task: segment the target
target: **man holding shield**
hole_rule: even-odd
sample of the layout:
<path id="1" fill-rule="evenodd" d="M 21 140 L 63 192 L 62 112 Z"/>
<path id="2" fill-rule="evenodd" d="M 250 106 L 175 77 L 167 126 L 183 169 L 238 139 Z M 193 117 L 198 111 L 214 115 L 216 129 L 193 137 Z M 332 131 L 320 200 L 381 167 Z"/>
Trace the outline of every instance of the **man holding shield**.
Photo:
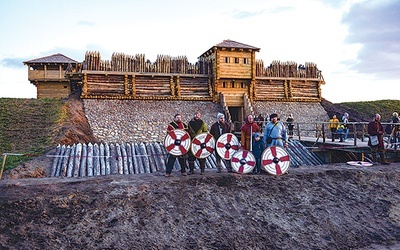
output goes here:
<path id="1" fill-rule="evenodd" d="M 188 129 L 190 136 L 192 140 L 197 135 L 203 133 L 208 133 L 208 131 L 207 124 L 201 120 L 201 114 L 199 110 L 197 110 L 194 115 L 193 119 L 188 123 Z M 197 159 L 199 162 L 201 171 L 201 175 L 205 173 L 205 165 L 206 159 L 204 158 L 196 158 L 190 150 L 189 153 L 189 160 L 188 158 L 189 164 L 190 174 L 194 174 L 194 161 Z"/>
<path id="2" fill-rule="evenodd" d="M 218 140 L 222 134 L 229 133 L 231 132 L 230 124 L 225 121 L 225 117 L 223 113 L 218 113 L 217 116 L 217 122 L 216 122 L 211 126 L 210 133 L 214 136 L 215 140 Z M 220 155 L 217 152 L 217 150 L 215 150 L 215 154 L 217 165 L 217 173 L 221 173 L 222 169 L 222 167 L 221 163 L 222 159 Z M 232 172 L 232 168 L 230 160 L 225 160 L 225 165 L 227 169 L 228 172 Z"/>
<path id="3" fill-rule="evenodd" d="M 183 176 L 186 176 L 186 154 L 185 154 L 178 156 L 177 156 L 170 153 L 168 155 L 166 167 L 166 177 L 170 177 L 176 158 L 178 158 L 179 163 L 181 167 L 181 172 Z M 188 133 L 188 126 L 184 123 L 182 122 L 182 118 L 181 114 L 175 114 L 174 119 L 174 121 L 169 124 L 167 128 L 167 133 L 171 133 L 172 132 L 176 129 L 184 130 Z"/>

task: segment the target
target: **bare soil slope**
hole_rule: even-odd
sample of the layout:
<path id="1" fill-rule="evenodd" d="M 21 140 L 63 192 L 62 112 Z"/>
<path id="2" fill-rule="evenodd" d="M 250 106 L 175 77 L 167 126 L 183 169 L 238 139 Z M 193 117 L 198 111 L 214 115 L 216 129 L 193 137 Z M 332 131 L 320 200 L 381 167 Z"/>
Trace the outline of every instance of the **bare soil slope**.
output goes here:
<path id="1" fill-rule="evenodd" d="M 398 249 L 400 245 L 400 173 L 397 165 L 360 168 L 336 165 L 337 166 L 303 167 L 293 169 L 286 175 L 278 177 L 265 174 L 260 175 L 218 174 L 210 169 L 205 176 L 197 175 L 182 177 L 174 172 L 175 177 L 167 178 L 160 173 L 156 174 L 129 176 L 118 175 L 98 178 L 66 179 L 45 178 L 4 180 L 0 182 L 0 249 L 7 249 Z"/>

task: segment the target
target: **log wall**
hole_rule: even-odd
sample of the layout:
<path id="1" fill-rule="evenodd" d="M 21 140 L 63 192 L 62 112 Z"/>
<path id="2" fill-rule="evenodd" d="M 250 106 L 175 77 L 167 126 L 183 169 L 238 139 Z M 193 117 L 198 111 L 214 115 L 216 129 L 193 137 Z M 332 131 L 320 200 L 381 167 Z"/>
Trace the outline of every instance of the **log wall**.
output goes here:
<path id="1" fill-rule="evenodd" d="M 269 78 L 256 78 L 256 83 L 254 87 L 254 100 L 259 101 L 265 100 L 286 101 L 300 101 L 315 102 L 319 102 L 321 99 L 320 81 L 306 79 L 308 80 L 296 79 L 290 80 L 283 78 L 279 79 L 277 78 L 273 79 Z"/>
<path id="2" fill-rule="evenodd" d="M 92 95 L 123 95 L 125 94 L 124 83 L 124 79 L 125 79 L 123 75 L 95 75 L 89 74 L 87 77 L 87 93 L 89 93 Z"/>
<path id="3" fill-rule="evenodd" d="M 248 79 L 252 78 L 251 56 L 251 52 L 229 51 L 219 51 L 218 54 L 219 65 L 218 68 L 218 78 L 227 78 Z"/>
<path id="4" fill-rule="evenodd" d="M 70 94 L 70 87 L 69 82 L 38 82 L 37 84 L 36 82 L 37 92 L 37 98 L 64 98 Z"/>
<path id="5" fill-rule="evenodd" d="M 179 77 L 179 83 L 180 88 L 178 91 L 177 95 L 180 96 L 202 97 L 211 97 L 212 95 L 209 82 L 208 83 L 208 78 L 203 78 L 183 77 Z"/>
<path id="6" fill-rule="evenodd" d="M 286 84 L 284 80 L 256 80 L 255 88 L 254 93 L 254 99 L 256 100 L 260 100 L 264 99 L 268 100 L 273 99 L 285 99 L 287 98 L 286 93 Z"/>
<path id="7" fill-rule="evenodd" d="M 81 98 L 100 99 L 146 99 L 193 100 L 212 100 L 212 94 L 210 81 L 208 76 L 200 75 L 151 74 L 128 74 L 116 72 L 83 71 L 84 77 L 82 83 L 82 93 Z"/>
<path id="8" fill-rule="evenodd" d="M 173 95 L 171 90 L 171 86 L 172 76 L 135 76 L 134 79 L 133 91 L 134 91 L 136 97 L 143 96 L 157 96 L 168 97 Z"/>
<path id="9" fill-rule="evenodd" d="M 253 60 L 251 52 L 239 51 L 220 50 L 216 55 L 212 55 L 206 58 L 202 57 L 194 64 L 189 63 L 186 56 L 173 57 L 166 55 L 158 55 L 156 61 L 152 63 L 142 54 L 137 54 L 133 56 L 120 53 L 114 53 L 110 60 L 102 60 L 99 52 L 86 52 L 83 72 L 85 76 L 82 82 L 82 98 L 138 99 L 201 100 L 212 100 L 217 102 L 218 92 L 231 93 L 243 92 L 248 94 L 251 100 L 295 101 L 318 102 L 322 99 L 320 85 L 324 83 L 323 77 L 316 64 L 312 63 L 298 64 L 294 62 L 286 62 L 274 61 L 265 68 L 263 60 Z M 255 81 L 254 83 L 253 66 L 255 61 Z M 243 82 L 242 86 L 238 84 Z"/>

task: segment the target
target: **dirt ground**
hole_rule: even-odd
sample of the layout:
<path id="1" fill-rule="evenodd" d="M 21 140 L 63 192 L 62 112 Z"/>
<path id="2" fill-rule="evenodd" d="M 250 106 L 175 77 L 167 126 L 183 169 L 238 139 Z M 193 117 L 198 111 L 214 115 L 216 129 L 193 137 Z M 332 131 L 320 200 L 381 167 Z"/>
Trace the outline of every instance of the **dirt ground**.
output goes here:
<path id="1" fill-rule="evenodd" d="M 344 165 L 331 165 L 290 169 L 288 174 L 282 176 L 262 175 L 219 174 L 209 169 L 204 176 L 198 174 L 184 177 L 173 171 L 173 177 L 167 178 L 160 173 L 127 176 L 115 175 L 92 178 L 40 178 L 6 179 L 0 181 L 0 249 L 7 249 L 400 249 L 400 176 L 399 163 L 387 166 L 355 167 Z"/>

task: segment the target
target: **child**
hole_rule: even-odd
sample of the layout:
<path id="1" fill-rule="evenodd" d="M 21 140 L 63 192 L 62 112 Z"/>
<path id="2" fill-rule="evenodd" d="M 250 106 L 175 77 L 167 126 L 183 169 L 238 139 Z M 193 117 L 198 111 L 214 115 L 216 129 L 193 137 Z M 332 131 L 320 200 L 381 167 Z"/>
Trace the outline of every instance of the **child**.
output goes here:
<path id="1" fill-rule="evenodd" d="M 252 152 L 255 157 L 256 161 L 256 165 L 254 169 L 253 170 L 253 174 L 259 174 L 261 170 L 261 156 L 264 149 L 264 144 L 262 140 L 260 140 L 260 135 L 257 131 L 254 135 L 254 140 L 252 144 Z"/>
<path id="2" fill-rule="evenodd" d="M 340 140 L 340 142 L 343 142 L 344 140 L 344 133 L 345 133 L 344 129 L 344 125 L 342 124 L 340 124 L 337 128 L 336 132 L 339 136 Z"/>

